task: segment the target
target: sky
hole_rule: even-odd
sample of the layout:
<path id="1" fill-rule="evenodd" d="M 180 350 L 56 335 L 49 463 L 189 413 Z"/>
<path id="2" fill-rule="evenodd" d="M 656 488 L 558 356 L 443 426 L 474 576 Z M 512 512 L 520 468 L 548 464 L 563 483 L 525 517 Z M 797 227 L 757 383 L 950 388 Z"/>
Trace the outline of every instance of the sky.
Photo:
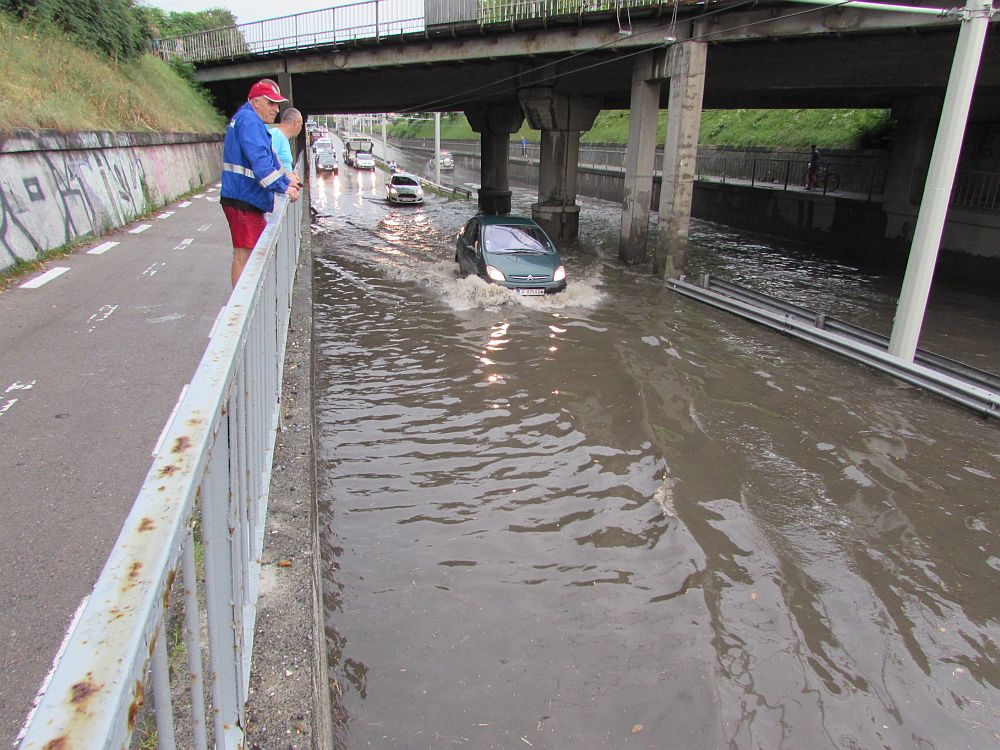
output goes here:
<path id="1" fill-rule="evenodd" d="M 230 10 L 236 18 L 238 23 L 243 23 L 327 8 L 343 4 L 347 0 L 265 0 L 143 0 L 143 4 L 154 6 L 169 12 L 190 11 L 197 11 L 220 7 Z"/>

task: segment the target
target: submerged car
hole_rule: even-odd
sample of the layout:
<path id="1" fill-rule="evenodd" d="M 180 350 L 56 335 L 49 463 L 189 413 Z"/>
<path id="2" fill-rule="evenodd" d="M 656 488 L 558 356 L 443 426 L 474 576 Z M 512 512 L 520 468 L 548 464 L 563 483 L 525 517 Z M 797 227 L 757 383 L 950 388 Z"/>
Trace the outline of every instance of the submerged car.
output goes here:
<path id="1" fill-rule="evenodd" d="M 316 167 L 317 171 L 331 171 L 335 174 L 339 174 L 339 166 L 335 154 L 331 151 L 322 151 L 317 154 L 316 159 Z"/>
<path id="2" fill-rule="evenodd" d="M 375 170 L 376 164 L 374 157 L 371 153 L 363 152 L 357 152 L 353 158 L 354 166 L 358 169 L 368 169 Z"/>
<path id="3" fill-rule="evenodd" d="M 556 247 L 539 225 L 528 217 L 478 215 L 469 221 L 457 238 L 455 259 L 462 275 L 474 274 L 488 281 L 513 290 L 522 295 L 542 295 L 561 291 L 566 288 L 566 272 Z"/>
<path id="4" fill-rule="evenodd" d="M 395 172 L 386 180 L 386 188 L 387 200 L 391 203 L 422 203 L 424 196 L 423 190 L 418 177 L 412 174 L 403 172 Z"/>

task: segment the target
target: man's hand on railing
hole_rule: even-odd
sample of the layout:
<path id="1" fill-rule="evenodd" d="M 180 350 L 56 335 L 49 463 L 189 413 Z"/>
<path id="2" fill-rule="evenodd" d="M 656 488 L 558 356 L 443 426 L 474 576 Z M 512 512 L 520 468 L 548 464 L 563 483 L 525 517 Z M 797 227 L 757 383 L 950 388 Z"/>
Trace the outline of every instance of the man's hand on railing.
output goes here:
<path id="1" fill-rule="evenodd" d="M 285 194 L 291 202 L 295 202 L 299 199 L 300 192 L 299 188 L 294 185 L 290 184 L 287 189 Z"/>

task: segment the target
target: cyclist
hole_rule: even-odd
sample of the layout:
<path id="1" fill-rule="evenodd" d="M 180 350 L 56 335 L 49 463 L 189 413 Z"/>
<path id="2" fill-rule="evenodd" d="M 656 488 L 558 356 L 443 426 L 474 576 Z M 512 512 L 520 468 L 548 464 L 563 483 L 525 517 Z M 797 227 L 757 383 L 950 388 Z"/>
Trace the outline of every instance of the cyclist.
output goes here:
<path id="1" fill-rule="evenodd" d="M 816 144 L 811 144 L 811 151 L 810 160 L 807 167 L 805 182 L 805 189 L 810 190 L 818 186 L 818 174 L 820 154 Z"/>

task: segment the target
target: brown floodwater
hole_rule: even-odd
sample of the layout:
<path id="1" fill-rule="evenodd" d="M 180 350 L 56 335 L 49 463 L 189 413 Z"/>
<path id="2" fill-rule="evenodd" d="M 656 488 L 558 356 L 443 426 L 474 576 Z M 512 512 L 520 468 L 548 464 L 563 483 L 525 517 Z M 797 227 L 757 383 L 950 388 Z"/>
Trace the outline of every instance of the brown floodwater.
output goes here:
<path id="1" fill-rule="evenodd" d="M 612 204 L 582 199 L 581 247 L 564 252 L 570 288 L 562 295 L 528 299 L 456 274 L 453 239 L 475 205 L 431 196 L 423 206 L 388 207 L 380 176 L 344 169 L 313 184 L 316 438 L 326 624 L 338 740 L 343 748 L 649 748 L 689 750 L 947 749 L 1000 747 L 1000 510 L 1000 426 L 899 381 L 673 293 L 645 269 L 626 269 L 615 261 L 620 211 Z M 887 333 L 900 280 L 696 220 L 689 266 Z M 921 345 L 988 370 L 1000 371 L 1000 305 L 995 294 L 936 287 Z M 530 214 L 531 192 L 516 190 L 515 212 Z"/>

